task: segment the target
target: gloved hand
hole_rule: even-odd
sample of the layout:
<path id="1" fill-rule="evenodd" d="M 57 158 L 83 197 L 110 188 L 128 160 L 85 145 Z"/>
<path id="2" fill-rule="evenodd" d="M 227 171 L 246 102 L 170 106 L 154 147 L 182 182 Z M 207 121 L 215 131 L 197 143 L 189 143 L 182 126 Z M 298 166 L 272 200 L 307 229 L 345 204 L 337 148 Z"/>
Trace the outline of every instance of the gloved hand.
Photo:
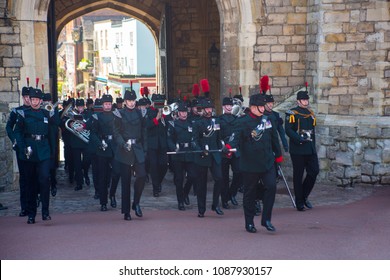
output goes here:
<path id="1" fill-rule="evenodd" d="M 231 157 L 233 153 L 229 150 L 232 149 L 231 145 L 229 144 L 225 144 L 222 148 L 222 153 L 224 153 L 228 158 L 232 158 Z"/>
<path id="2" fill-rule="evenodd" d="M 278 156 L 280 157 L 275 158 L 275 162 L 278 163 L 284 162 L 283 161 L 283 156 Z"/>
<path id="3" fill-rule="evenodd" d="M 300 144 L 312 141 L 312 140 L 301 136 L 299 142 L 300 140 Z"/>
<path id="4" fill-rule="evenodd" d="M 177 145 L 176 143 L 175 152 L 179 152 L 180 151 L 180 147 L 178 143 Z"/>
<path id="5" fill-rule="evenodd" d="M 203 150 L 201 154 L 202 159 L 203 158 L 209 155 L 209 154 L 208 150 Z"/>

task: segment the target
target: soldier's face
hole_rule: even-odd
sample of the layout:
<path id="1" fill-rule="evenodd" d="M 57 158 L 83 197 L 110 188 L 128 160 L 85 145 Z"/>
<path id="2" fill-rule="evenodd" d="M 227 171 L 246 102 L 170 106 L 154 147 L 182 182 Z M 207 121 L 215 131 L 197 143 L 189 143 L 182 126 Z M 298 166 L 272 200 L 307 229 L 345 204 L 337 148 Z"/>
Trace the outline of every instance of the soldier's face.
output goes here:
<path id="1" fill-rule="evenodd" d="M 252 105 L 251 107 L 250 105 L 250 109 L 251 113 L 257 116 L 262 116 L 264 114 L 265 108 L 264 106 L 256 106 Z"/>
<path id="2" fill-rule="evenodd" d="M 309 105 L 309 99 L 301 99 L 296 102 L 298 102 L 298 106 L 303 108 L 307 108 Z"/>
<path id="3" fill-rule="evenodd" d="M 102 106 L 103 106 L 103 111 L 111 111 L 112 107 L 112 103 L 110 102 L 104 102 Z"/>
<path id="4" fill-rule="evenodd" d="M 224 105 L 223 108 L 223 112 L 226 114 L 231 114 L 232 110 L 232 105 Z"/>
<path id="5" fill-rule="evenodd" d="M 123 103 L 117 103 L 117 107 L 118 109 L 122 109 L 123 107 Z"/>
<path id="6" fill-rule="evenodd" d="M 134 100 L 125 100 L 126 104 L 126 107 L 130 109 L 134 109 L 136 104 L 136 101 Z"/>
<path id="7" fill-rule="evenodd" d="M 26 96 L 23 96 L 23 101 L 24 105 L 29 106 L 31 105 L 30 98 L 27 94 Z"/>
<path id="8" fill-rule="evenodd" d="M 178 116 L 180 120 L 186 120 L 187 118 L 188 113 L 185 111 L 178 111 Z"/>
<path id="9" fill-rule="evenodd" d="M 274 106 L 274 103 L 273 102 L 270 102 L 266 103 L 265 109 L 270 112 L 270 110 L 271 112 Z"/>
<path id="10" fill-rule="evenodd" d="M 34 97 L 30 99 L 31 101 L 31 107 L 35 109 L 38 109 L 39 108 L 42 101 L 42 99 Z"/>
<path id="11" fill-rule="evenodd" d="M 205 108 L 204 111 L 204 116 L 207 117 L 211 117 L 213 110 L 213 108 Z"/>
<path id="12" fill-rule="evenodd" d="M 77 109 L 79 113 L 82 113 L 84 110 L 84 106 L 77 106 Z"/>

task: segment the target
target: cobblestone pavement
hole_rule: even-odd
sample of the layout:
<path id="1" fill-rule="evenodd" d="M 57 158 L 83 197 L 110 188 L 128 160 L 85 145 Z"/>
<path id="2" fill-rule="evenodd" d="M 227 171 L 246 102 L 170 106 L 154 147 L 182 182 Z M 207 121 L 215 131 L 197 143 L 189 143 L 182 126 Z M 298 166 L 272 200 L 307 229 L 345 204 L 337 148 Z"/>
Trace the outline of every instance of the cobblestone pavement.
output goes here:
<path id="1" fill-rule="evenodd" d="M 50 198 L 50 213 L 69 213 L 92 212 L 99 211 L 100 207 L 99 200 L 94 199 L 94 189 L 92 179 L 90 187 L 85 185 L 81 191 L 74 191 L 75 184 L 69 184 L 66 173 L 61 166 L 57 172 L 58 186 L 57 184 L 58 192 L 56 196 Z M 316 184 L 310 197 L 311 202 L 316 206 L 327 205 L 342 205 L 356 201 L 368 196 L 379 187 L 361 186 L 356 186 L 353 188 L 343 188 L 332 185 Z M 177 209 L 177 202 L 173 180 L 173 174 L 168 171 L 162 185 L 162 194 L 158 197 L 153 197 L 151 183 L 146 184 L 141 201 L 141 207 L 146 210 L 171 209 Z M 20 210 L 19 203 L 19 192 L 17 190 L 0 193 L 0 202 L 9 209 L 0 211 L 0 216 L 17 216 Z M 284 208 L 293 207 L 284 183 L 281 179 L 278 184 L 275 204 L 274 208 Z M 196 196 L 193 196 L 191 191 L 190 199 L 191 204 L 185 208 L 197 214 Z M 116 209 L 109 208 L 110 211 L 120 211 L 121 193 L 120 181 L 119 183 L 116 197 L 118 204 Z M 207 205 L 211 206 L 212 190 L 213 182 L 209 179 L 207 199 Z M 242 208 L 242 194 L 238 192 L 237 199 L 240 205 L 236 206 L 231 206 L 231 208 Z M 289 182 L 290 188 L 292 192 L 292 182 Z"/>

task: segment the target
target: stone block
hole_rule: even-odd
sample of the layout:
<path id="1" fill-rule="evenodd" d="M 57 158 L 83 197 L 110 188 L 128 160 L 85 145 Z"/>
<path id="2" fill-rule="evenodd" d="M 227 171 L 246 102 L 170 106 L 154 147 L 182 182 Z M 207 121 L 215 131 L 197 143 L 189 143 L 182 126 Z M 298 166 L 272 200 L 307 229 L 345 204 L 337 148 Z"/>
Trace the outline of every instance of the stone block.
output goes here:
<path id="1" fill-rule="evenodd" d="M 380 138 L 381 136 L 381 128 L 377 127 L 366 127 L 362 126 L 357 128 L 357 135 L 358 137 L 373 138 Z"/>
<path id="2" fill-rule="evenodd" d="M 357 166 L 353 166 L 349 167 L 346 167 L 345 170 L 345 178 L 359 178 L 361 175 L 361 168 Z"/>
<path id="3" fill-rule="evenodd" d="M 286 53 L 271 53 L 271 61 L 280 61 L 285 62 L 287 60 L 287 56 Z"/>
<path id="4" fill-rule="evenodd" d="M 357 24 L 357 31 L 363 33 L 369 33 L 374 32 L 375 27 L 374 29 L 375 22 L 361 22 Z"/>
<path id="5" fill-rule="evenodd" d="M 321 136 L 321 137 L 320 141 L 321 145 L 325 145 L 327 146 L 334 145 L 334 138 L 331 136 Z"/>
<path id="6" fill-rule="evenodd" d="M 374 167 L 374 175 L 381 176 L 390 176 L 390 165 L 386 164 L 376 164 Z"/>
<path id="7" fill-rule="evenodd" d="M 2 96 L 3 96 L 4 92 L 10 92 L 12 90 L 12 86 L 11 79 L 9 78 L 0 78 L 0 87 L 1 91 L 0 96 Z M 3 97 L 0 99 L 3 101 L 4 101 Z"/>
<path id="8" fill-rule="evenodd" d="M 276 36 L 259 36 L 257 39 L 257 44 L 260 45 L 270 45 L 277 44 L 278 40 L 278 37 Z"/>
<path id="9" fill-rule="evenodd" d="M 270 55 L 271 57 L 270 53 L 255 53 L 254 60 L 255 61 L 265 62 L 269 62 L 271 60 Z"/>
<path id="10" fill-rule="evenodd" d="M 381 179 L 381 185 L 390 185 L 390 176 L 382 176 Z"/>
<path id="11" fill-rule="evenodd" d="M 382 160 L 382 150 L 378 149 L 366 149 L 364 153 L 364 157 L 365 161 L 375 163 L 380 163 Z"/>
<path id="12" fill-rule="evenodd" d="M 342 152 L 340 151 L 336 153 L 335 163 L 347 166 L 352 166 L 353 164 L 353 153 L 351 152 Z"/>
<path id="13" fill-rule="evenodd" d="M 3 67 L 21 67 L 23 66 L 23 62 L 21 58 L 3 58 Z"/>
<path id="14" fill-rule="evenodd" d="M 286 23 L 286 21 L 287 15 L 279 14 L 269 14 L 268 17 L 268 21 L 267 19 L 268 24 L 282 24 Z"/>
<path id="15" fill-rule="evenodd" d="M 305 38 L 305 36 L 292 36 L 292 44 L 304 44 L 306 43 Z"/>
<path id="16" fill-rule="evenodd" d="M 298 62 L 300 58 L 300 54 L 298 53 L 287 53 L 287 61 L 290 62 Z"/>
<path id="17" fill-rule="evenodd" d="M 374 164 L 366 162 L 363 162 L 361 165 L 361 173 L 365 175 L 373 175 L 374 168 Z"/>
<path id="18" fill-rule="evenodd" d="M 371 183 L 372 181 L 371 180 L 371 176 L 362 175 L 361 178 L 362 183 Z"/>
<path id="19" fill-rule="evenodd" d="M 306 14 L 304 13 L 289 13 L 287 16 L 287 24 L 306 24 Z"/>
<path id="20" fill-rule="evenodd" d="M 291 63 L 283 62 L 264 62 L 266 63 L 262 63 L 262 72 L 265 73 L 270 76 L 290 76 L 291 74 Z"/>
<path id="21" fill-rule="evenodd" d="M 325 12 L 324 15 L 324 22 L 327 23 L 348 22 L 350 21 L 350 16 L 349 11 L 339 11 L 335 12 L 333 11 L 331 12 Z"/>
<path id="22" fill-rule="evenodd" d="M 338 82 L 339 86 L 349 86 L 356 85 L 357 83 L 357 78 L 355 77 L 350 77 L 344 78 L 342 77 L 338 79 Z M 350 95 L 349 97 L 349 101 L 353 100 L 352 99 Z M 341 104 L 344 105 L 350 105 L 350 103 L 348 104 Z"/>
<path id="23" fill-rule="evenodd" d="M 381 7 L 379 7 L 375 9 L 367 9 L 367 15 L 366 17 L 367 21 L 377 22 L 380 21 L 390 21 L 390 17 L 389 8 L 385 9 Z M 383 2 L 385 2 L 384 0 Z"/>
<path id="24" fill-rule="evenodd" d="M 347 53 L 345 52 L 329 52 L 328 54 L 328 58 L 330 62 L 345 61 L 347 57 Z"/>
<path id="25" fill-rule="evenodd" d="M 280 53 L 285 52 L 285 46 L 283 45 L 273 45 L 275 46 L 271 46 L 271 53 Z"/>
<path id="26" fill-rule="evenodd" d="M 355 50 L 356 46 L 356 43 L 338 43 L 336 47 L 337 51 L 348 51 Z"/>
<path id="27" fill-rule="evenodd" d="M 12 57 L 12 46 L 2 45 L 0 45 L 0 57 Z"/>
<path id="28" fill-rule="evenodd" d="M 20 44 L 20 38 L 19 34 L 1 34 L 0 37 L 0 43 L 6 45 Z"/>
<path id="29" fill-rule="evenodd" d="M 283 35 L 283 29 L 282 25 L 271 25 L 267 26 L 263 26 L 262 30 L 262 34 L 266 36 L 272 36 L 279 35 Z"/>
<path id="30" fill-rule="evenodd" d="M 327 158 L 326 156 L 327 154 L 326 147 L 321 145 L 317 151 L 318 158 L 321 159 Z"/>
<path id="31" fill-rule="evenodd" d="M 357 33 L 359 34 L 346 34 L 346 42 L 365 42 L 365 34 L 361 33 Z"/>
<path id="32" fill-rule="evenodd" d="M 331 177 L 338 178 L 344 178 L 344 173 L 345 169 L 344 166 L 341 165 L 336 163 L 332 163 L 331 165 L 331 169 L 329 173 L 330 178 Z"/>

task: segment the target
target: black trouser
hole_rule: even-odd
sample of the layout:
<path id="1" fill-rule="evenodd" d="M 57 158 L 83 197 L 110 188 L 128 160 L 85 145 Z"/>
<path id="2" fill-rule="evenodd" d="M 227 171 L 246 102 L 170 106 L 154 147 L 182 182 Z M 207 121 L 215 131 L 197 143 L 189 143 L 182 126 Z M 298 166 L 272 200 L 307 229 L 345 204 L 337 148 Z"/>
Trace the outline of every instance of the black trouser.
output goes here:
<path id="1" fill-rule="evenodd" d="M 95 189 L 95 193 L 99 193 L 98 185 L 99 175 L 98 177 L 98 172 L 97 155 L 95 154 L 91 154 L 91 160 L 92 172 L 92 176 L 93 184 Z"/>
<path id="2" fill-rule="evenodd" d="M 232 197 L 237 195 L 238 188 L 242 185 L 242 175 L 239 169 L 239 158 L 238 158 L 234 156 L 231 158 L 222 158 L 222 168 L 223 186 L 221 192 L 221 198 L 223 203 L 224 203 L 228 202 L 231 198 Z M 232 181 L 229 188 L 229 177 L 230 167 L 231 167 L 233 174 Z"/>
<path id="3" fill-rule="evenodd" d="M 56 160 L 57 159 L 54 158 L 50 159 L 50 183 L 51 189 L 56 188 L 57 183 L 56 176 L 57 165 Z"/>
<path id="4" fill-rule="evenodd" d="M 171 161 L 174 174 L 174 183 L 176 187 L 176 191 L 177 199 L 178 203 L 184 203 L 184 199 L 189 193 L 191 186 L 192 185 L 185 185 L 183 188 L 185 174 L 187 173 L 188 179 L 189 177 L 191 181 L 194 181 L 196 177 L 196 169 L 193 162 L 189 162 L 172 160 L 173 161 Z"/>
<path id="5" fill-rule="evenodd" d="M 50 187 L 49 177 L 50 163 L 50 159 L 49 159 L 38 162 L 33 162 L 25 161 L 24 167 L 26 178 L 27 207 L 26 209 L 29 217 L 35 218 L 37 210 L 37 193 L 40 193 L 40 198 L 42 206 L 42 215 L 49 215 L 49 209 Z"/>
<path id="6" fill-rule="evenodd" d="M 167 172 L 168 167 L 167 164 L 167 157 L 166 150 L 164 149 L 158 149 L 160 150 L 152 149 L 148 149 L 148 151 L 149 169 L 153 187 L 153 191 L 154 193 L 159 192 L 160 189 L 161 191 L 161 184 Z"/>
<path id="7" fill-rule="evenodd" d="M 262 173 L 243 172 L 243 180 L 244 186 L 243 203 L 245 219 L 245 225 L 254 224 L 254 217 L 256 212 L 255 201 L 257 197 L 258 182 L 261 180 L 263 183 L 264 192 L 263 197 L 263 207 L 262 218 L 261 222 L 264 223 L 267 221 L 271 221 L 272 211 L 275 199 L 276 191 L 276 175 L 274 166 L 267 171 Z"/>
<path id="8" fill-rule="evenodd" d="M 101 205 L 106 205 L 108 200 L 108 190 L 110 182 L 111 174 L 111 165 L 112 159 L 113 158 L 109 157 L 99 156 L 98 154 L 97 159 L 98 183 L 98 187 L 100 202 Z"/>
<path id="9" fill-rule="evenodd" d="M 22 211 L 26 210 L 27 206 L 27 195 L 26 184 L 25 165 L 25 161 L 22 160 L 17 157 L 17 163 L 19 171 L 19 179 L 20 199 L 20 203 L 21 209 Z"/>
<path id="10" fill-rule="evenodd" d="M 84 149 L 78 148 L 72 148 L 72 156 L 73 160 L 74 168 L 75 179 L 77 186 L 82 186 L 84 182 L 84 173 L 83 168 L 84 168 L 86 164 L 85 165 Z"/>
<path id="11" fill-rule="evenodd" d="M 89 169 L 92 163 L 92 160 L 93 154 L 89 151 L 84 150 L 83 155 L 82 167 L 83 171 L 84 178 L 90 177 L 89 176 Z"/>
<path id="12" fill-rule="evenodd" d="M 146 174 L 145 167 L 145 163 L 136 163 L 132 166 L 123 163 L 119 163 L 120 165 L 121 182 L 122 192 L 122 201 L 121 205 L 123 214 L 130 214 L 131 205 L 130 201 L 131 195 L 131 181 L 133 170 L 135 171 L 136 177 L 134 184 L 134 188 L 133 205 L 137 205 L 140 203 L 140 199 L 145 185 Z"/>
<path id="13" fill-rule="evenodd" d="M 316 181 L 316 178 L 319 172 L 319 164 L 317 154 L 309 155 L 300 155 L 290 154 L 293 166 L 293 182 L 295 198 L 296 204 L 298 208 L 302 208 L 306 199 L 307 199 L 311 192 L 313 188 Z M 304 180 L 303 179 L 304 172 L 306 169 L 306 176 Z"/>
<path id="14" fill-rule="evenodd" d="M 221 169 L 221 165 L 216 163 L 213 159 L 211 167 L 201 166 L 197 165 L 197 171 L 198 169 L 196 183 L 197 194 L 198 212 L 204 214 L 206 210 L 206 206 L 207 184 L 207 179 L 208 169 L 210 169 L 214 181 L 213 198 L 212 207 L 219 207 L 219 198 L 223 182 Z"/>
<path id="15" fill-rule="evenodd" d="M 116 192 L 119 181 L 121 177 L 120 163 L 114 158 L 112 162 L 112 168 L 111 181 L 110 192 L 109 196 L 111 197 L 115 197 Z"/>

